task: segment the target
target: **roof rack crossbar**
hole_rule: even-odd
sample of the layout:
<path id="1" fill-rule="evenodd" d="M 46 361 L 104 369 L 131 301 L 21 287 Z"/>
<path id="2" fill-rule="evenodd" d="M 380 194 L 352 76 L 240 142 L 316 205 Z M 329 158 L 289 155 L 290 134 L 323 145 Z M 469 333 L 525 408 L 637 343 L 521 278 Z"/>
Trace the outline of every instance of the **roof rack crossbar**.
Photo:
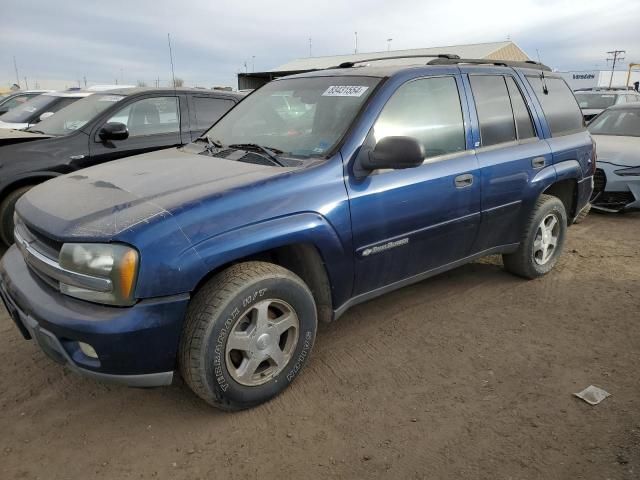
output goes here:
<path id="1" fill-rule="evenodd" d="M 435 55 L 403 55 L 393 56 L 379 57 L 375 57 L 352 61 L 344 62 L 335 67 L 330 68 L 350 68 L 360 63 L 365 63 L 374 61 L 391 60 L 396 59 L 419 58 L 425 58 L 448 59 L 459 59 L 460 57 L 454 54 L 439 54 Z"/>
<path id="2" fill-rule="evenodd" d="M 537 62 L 531 60 L 523 61 L 492 60 L 488 59 L 468 59 L 459 57 L 457 58 L 436 58 L 428 62 L 427 65 L 444 65 L 463 64 L 486 65 L 490 65 L 525 68 L 534 68 L 546 71 L 552 71 L 547 65 Z"/>

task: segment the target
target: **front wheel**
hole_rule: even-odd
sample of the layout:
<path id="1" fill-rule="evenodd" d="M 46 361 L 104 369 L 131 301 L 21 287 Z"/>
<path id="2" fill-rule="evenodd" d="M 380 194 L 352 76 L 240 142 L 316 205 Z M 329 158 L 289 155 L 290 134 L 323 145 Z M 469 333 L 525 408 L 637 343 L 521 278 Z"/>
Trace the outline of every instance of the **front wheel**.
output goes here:
<path id="1" fill-rule="evenodd" d="M 567 227 L 567 215 L 563 203 L 556 197 L 543 194 L 537 200 L 524 231 L 518 250 L 511 254 L 503 255 L 503 262 L 506 270 L 514 274 L 530 279 L 539 277 L 549 272 L 556 264 L 561 254 L 564 244 Z"/>
<path id="2" fill-rule="evenodd" d="M 19 198 L 33 187 L 31 184 L 17 189 L 11 192 L 4 198 L 0 204 L 0 240 L 7 246 L 11 246 L 14 242 L 14 213 L 15 205 Z"/>
<path id="3" fill-rule="evenodd" d="M 308 358 L 314 342 L 317 326 L 316 306 L 310 290 L 298 276 L 280 266 L 263 262 L 247 262 L 232 266 L 215 276 L 195 294 L 188 309 L 180 345 L 179 360 L 181 374 L 192 390 L 211 405 L 227 410 L 236 410 L 252 407 L 271 399 L 285 389 L 300 372 Z"/>

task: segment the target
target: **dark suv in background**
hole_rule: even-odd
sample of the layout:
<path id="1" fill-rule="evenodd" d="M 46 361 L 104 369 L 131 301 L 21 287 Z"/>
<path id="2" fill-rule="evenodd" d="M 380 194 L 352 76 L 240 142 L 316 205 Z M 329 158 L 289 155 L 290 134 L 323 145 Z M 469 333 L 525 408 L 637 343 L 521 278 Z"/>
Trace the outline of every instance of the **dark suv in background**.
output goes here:
<path id="1" fill-rule="evenodd" d="M 239 101 L 244 96 L 230 92 L 180 88 L 172 89 L 130 88 L 95 93 L 76 102 L 24 132 L 0 130 L 0 238 L 7 246 L 13 242 L 13 209 L 18 198 L 35 185 L 49 179 L 78 169 L 124 157 L 160 149 L 177 146 L 193 141 Z"/>
<path id="2" fill-rule="evenodd" d="M 177 369 L 194 392 L 211 404 L 224 409 L 250 408 L 277 395 L 294 380 L 310 357 L 318 322 L 336 320 L 351 306 L 490 254 L 502 254 L 506 270 L 530 280 L 548 273 L 560 259 L 568 228 L 587 204 L 593 188 L 595 149 L 574 96 L 564 81 L 540 64 L 495 62 L 445 56 L 407 67 L 369 60 L 370 66 L 347 63 L 338 68 L 277 79 L 254 92 L 217 122 L 198 143 L 101 165 L 54 179 L 29 191 L 16 205 L 16 244 L 7 251 L 0 264 L 0 293 L 19 329 L 55 359 L 88 376 L 140 386 L 169 385 Z"/>

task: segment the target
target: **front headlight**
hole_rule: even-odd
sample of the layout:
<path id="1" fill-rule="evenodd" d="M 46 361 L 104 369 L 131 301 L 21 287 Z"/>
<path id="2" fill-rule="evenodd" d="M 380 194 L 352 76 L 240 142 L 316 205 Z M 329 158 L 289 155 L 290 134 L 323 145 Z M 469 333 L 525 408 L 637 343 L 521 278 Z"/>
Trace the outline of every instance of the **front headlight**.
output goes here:
<path id="1" fill-rule="evenodd" d="M 80 274 L 79 278 L 86 277 L 86 283 L 81 281 L 74 281 L 74 286 L 60 281 L 60 292 L 78 298 L 99 303 L 122 306 L 132 305 L 136 301 L 133 297 L 138 270 L 139 254 L 134 248 L 119 244 L 66 243 L 61 248 L 59 258 L 59 264 L 63 269 Z M 104 280 L 96 283 L 95 279 Z"/>

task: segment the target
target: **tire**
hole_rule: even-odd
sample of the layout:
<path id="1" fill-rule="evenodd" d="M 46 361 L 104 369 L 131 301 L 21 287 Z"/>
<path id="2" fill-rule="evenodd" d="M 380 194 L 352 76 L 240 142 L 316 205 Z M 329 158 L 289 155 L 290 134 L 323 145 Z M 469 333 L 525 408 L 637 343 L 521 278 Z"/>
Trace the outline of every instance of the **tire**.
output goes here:
<path id="1" fill-rule="evenodd" d="M 589 202 L 580 212 L 576 218 L 573 223 L 575 224 L 579 224 L 583 222 L 586 217 L 587 217 L 591 210 L 591 205 Z"/>
<path id="2" fill-rule="evenodd" d="M 4 198 L 0 204 L 0 240 L 7 246 L 11 246 L 14 242 L 14 225 L 13 216 L 16 202 L 20 197 L 33 187 L 33 185 L 29 185 L 17 189 L 11 192 Z"/>
<path id="3" fill-rule="evenodd" d="M 566 235 L 567 225 L 567 215 L 563 203 L 556 197 L 543 194 L 537 200 L 531 213 L 517 252 L 503 255 L 503 263 L 506 270 L 516 275 L 529 279 L 533 279 L 546 274 L 555 266 L 562 252 Z M 551 233 L 543 234 L 542 224 L 545 220 L 545 230 Z M 551 227 L 551 217 L 555 218 L 555 224 Z M 554 240 L 556 246 L 549 247 Z"/>
<path id="4" fill-rule="evenodd" d="M 238 410 L 253 407 L 269 400 L 283 391 L 298 375 L 307 361 L 314 343 L 317 327 L 317 313 L 315 301 L 308 287 L 297 275 L 275 264 L 253 261 L 234 265 L 216 275 L 197 291 L 189 305 L 179 347 L 179 366 L 182 377 L 190 388 L 207 403 L 224 410 Z"/>

